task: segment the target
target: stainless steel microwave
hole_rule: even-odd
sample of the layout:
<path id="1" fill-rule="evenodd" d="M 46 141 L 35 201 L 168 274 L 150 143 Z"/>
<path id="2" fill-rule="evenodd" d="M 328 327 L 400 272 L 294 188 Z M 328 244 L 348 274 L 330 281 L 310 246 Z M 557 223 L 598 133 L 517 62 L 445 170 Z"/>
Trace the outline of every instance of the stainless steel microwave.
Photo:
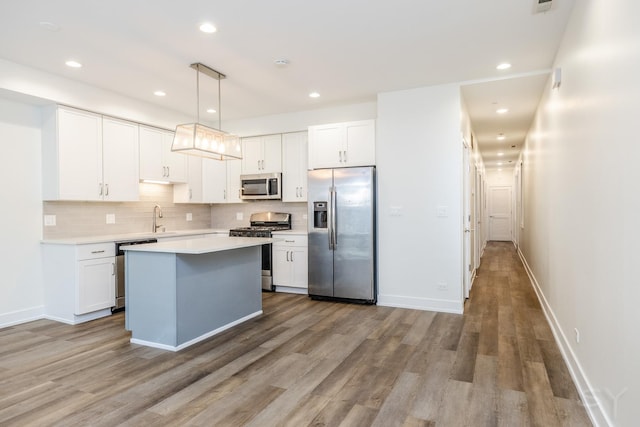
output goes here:
<path id="1" fill-rule="evenodd" d="M 241 175 L 241 199 L 248 200 L 273 199 L 281 199 L 281 173 L 271 173 L 267 174 L 261 174 Z"/>

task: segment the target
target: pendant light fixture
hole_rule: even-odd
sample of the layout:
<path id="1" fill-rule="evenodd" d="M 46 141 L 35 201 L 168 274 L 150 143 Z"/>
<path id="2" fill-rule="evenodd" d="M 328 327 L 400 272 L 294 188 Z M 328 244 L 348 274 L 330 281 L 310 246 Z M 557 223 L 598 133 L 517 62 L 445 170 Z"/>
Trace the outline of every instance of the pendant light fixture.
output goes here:
<path id="1" fill-rule="evenodd" d="M 177 125 L 171 151 L 175 152 L 220 160 L 242 159 L 242 154 L 241 143 L 239 137 L 225 132 L 221 130 L 221 100 L 220 84 L 221 80 L 226 78 L 225 75 L 201 63 L 195 63 L 190 66 L 196 70 L 196 87 L 197 119 L 195 123 Z M 201 73 L 218 80 L 218 125 L 220 129 L 215 129 L 200 123 L 200 95 L 199 90 Z"/>

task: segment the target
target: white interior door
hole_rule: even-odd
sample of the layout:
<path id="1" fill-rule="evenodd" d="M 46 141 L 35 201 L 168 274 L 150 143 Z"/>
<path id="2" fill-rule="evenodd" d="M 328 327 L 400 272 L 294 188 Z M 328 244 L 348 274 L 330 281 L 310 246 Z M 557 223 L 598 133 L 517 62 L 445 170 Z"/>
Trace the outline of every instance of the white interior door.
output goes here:
<path id="1" fill-rule="evenodd" d="M 490 187 L 489 196 L 489 240 L 494 241 L 512 241 L 511 230 L 512 219 L 511 202 L 511 187 L 505 186 Z"/>
<path id="2" fill-rule="evenodd" d="M 468 299 L 471 286 L 471 274 L 472 270 L 471 253 L 471 235 L 472 231 L 471 212 L 471 196 L 470 173 L 470 163 L 469 148 L 463 140 L 463 199 L 464 213 L 463 222 L 463 250 L 464 254 L 463 259 L 464 297 Z"/>

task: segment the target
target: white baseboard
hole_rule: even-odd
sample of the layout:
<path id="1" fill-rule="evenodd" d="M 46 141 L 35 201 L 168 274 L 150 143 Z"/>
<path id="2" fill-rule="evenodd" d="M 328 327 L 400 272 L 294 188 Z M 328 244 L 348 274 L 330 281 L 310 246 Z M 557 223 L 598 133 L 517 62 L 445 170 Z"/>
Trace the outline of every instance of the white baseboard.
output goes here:
<path id="1" fill-rule="evenodd" d="M 36 320 L 42 319 L 44 316 L 45 306 L 38 306 L 31 308 L 0 314 L 0 328 L 8 327 Z"/>
<path id="2" fill-rule="evenodd" d="M 605 412 L 601 401 L 599 395 L 592 386 L 578 359 L 572 349 L 566 335 L 563 331 L 552 308 L 548 302 L 537 280 L 520 249 L 517 247 L 517 251 L 539 300 L 546 318 L 550 326 L 556 342 L 561 352 L 563 358 L 568 367 L 570 374 L 579 393 L 584 406 L 592 422 L 596 426 L 612 426 L 614 425 Z"/>
<path id="3" fill-rule="evenodd" d="M 171 346 L 171 345 L 153 342 L 133 338 L 129 339 L 131 343 L 176 352 L 220 333 L 248 320 L 263 314 L 262 310 L 258 311 L 250 314 L 237 320 L 222 326 L 218 328 L 184 343 L 177 346 Z"/>
<path id="4" fill-rule="evenodd" d="M 449 313 L 462 314 L 464 305 L 463 301 L 443 300 L 425 298 L 378 294 L 377 305 L 393 307 L 414 309 L 428 311 L 444 312 Z"/>

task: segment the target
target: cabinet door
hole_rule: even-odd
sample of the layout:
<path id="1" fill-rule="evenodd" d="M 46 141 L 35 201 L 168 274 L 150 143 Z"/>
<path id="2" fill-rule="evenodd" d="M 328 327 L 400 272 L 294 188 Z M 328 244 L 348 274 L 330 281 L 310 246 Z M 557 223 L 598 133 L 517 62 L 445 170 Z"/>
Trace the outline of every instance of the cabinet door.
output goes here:
<path id="1" fill-rule="evenodd" d="M 345 123 L 346 140 L 343 152 L 343 164 L 347 166 L 370 166 L 375 165 L 375 120 L 362 121 Z"/>
<path id="2" fill-rule="evenodd" d="M 78 261 L 77 266 L 76 297 L 74 314 L 79 315 L 111 307 L 115 305 L 115 257 L 102 258 Z"/>
<path id="3" fill-rule="evenodd" d="M 291 268 L 290 279 L 290 286 L 294 287 L 307 288 L 308 286 L 308 263 L 307 248 L 293 247 L 290 250 L 289 256 Z"/>
<path id="4" fill-rule="evenodd" d="M 102 200 L 103 195 L 102 178 L 102 117 L 92 113 L 59 107 L 57 124 L 58 172 L 59 181 L 58 188 L 58 199 L 65 200 L 83 200 L 90 201 Z"/>
<path id="5" fill-rule="evenodd" d="M 227 171 L 227 188 L 226 199 L 227 203 L 245 203 L 240 197 L 241 191 L 241 183 L 240 176 L 242 172 L 242 160 L 230 160 L 226 161 Z"/>
<path id="6" fill-rule="evenodd" d="M 255 174 L 262 173 L 263 151 L 262 137 L 242 138 L 242 174 Z"/>
<path id="7" fill-rule="evenodd" d="M 227 183 L 227 163 L 230 161 L 221 161 L 210 159 L 203 159 L 202 172 L 203 202 L 208 203 L 226 203 Z"/>
<path id="8" fill-rule="evenodd" d="M 330 125 L 313 126 L 309 127 L 309 158 L 308 165 L 309 169 L 339 167 L 344 165 L 341 161 L 345 136 L 343 124 L 332 124 Z"/>
<path id="9" fill-rule="evenodd" d="M 176 184 L 173 186 L 174 198 L 174 203 L 203 203 L 203 187 L 202 162 L 202 158 L 194 156 L 185 156 L 187 161 L 188 168 L 187 175 L 187 182 L 184 184 Z"/>
<path id="10" fill-rule="evenodd" d="M 109 118 L 103 118 L 103 140 L 102 144 L 103 160 L 104 200 L 115 201 L 139 201 L 139 133 L 137 124 Z"/>
<path id="11" fill-rule="evenodd" d="M 263 159 L 261 173 L 278 173 L 282 172 L 282 137 L 281 133 L 276 135 L 270 135 L 262 137 L 263 147 Z"/>
<path id="12" fill-rule="evenodd" d="M 166 169 L 163 163 L 163 133 L 161 130 L 139 126 L 139 177 L 141 180 L 162 181 L 168 181 Z"/>
<path id="13" fill-rule="evenodd" d="M 276 286 L 291 286 L 291 264 L 289 260 L 290 252 L 290 248 L 287 246 L 280 246 L 274 243 L 273 248 L 273 281 Z"/>
<path id="14" fill-rule="evenodd" d="M 167 174 L 170 182 L 175 183 L 186 183 L 188 179 L 187 173 L 188 169 L 187 160 L 187 155 L 180 153 L 171 152 L 174 136 L 174 132 L 162 131 L 163 151 L 163 162 L 167 169 Z"/>
<path id="15" fill-rule="evenodd" d="M 282 163 L 283 168 L 282 172 L 283 188 L 283 202 L 303 202 L 307 200 L 306 196 L 307 166 L 308 161 L 307 146 L 307 132 L 297 132 L 282 135 Z"/>

